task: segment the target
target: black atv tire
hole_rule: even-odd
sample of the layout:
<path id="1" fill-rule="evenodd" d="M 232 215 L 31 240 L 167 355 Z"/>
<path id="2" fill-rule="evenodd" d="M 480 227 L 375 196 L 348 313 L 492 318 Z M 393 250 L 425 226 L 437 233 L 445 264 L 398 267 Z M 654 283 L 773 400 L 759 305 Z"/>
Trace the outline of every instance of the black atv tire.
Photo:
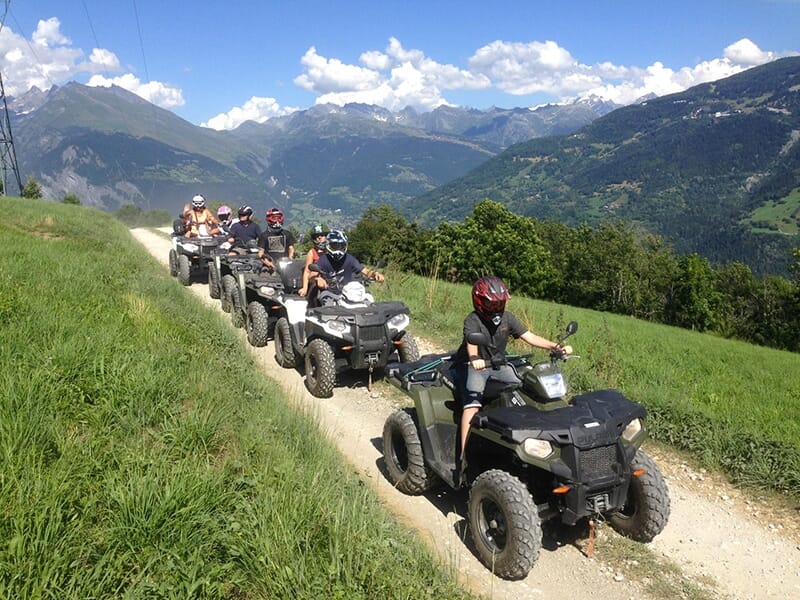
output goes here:
<path id="1" fill-rule="evenodd" d="M 415 339 L 410 334 L 406 333 L 402 339 L 402 343 L 398 348 L 398 355 L 400 363 L 410 363 L 419 360 L 419 350 Z"/>
<path id="2" fill-rule="evenodd" d="M 268 342 L 269 320 L 269 316 L 265 307 L 260 302 L 252 301 L 247 304 L 246 319 L 246 326 L 247 338 L 250 344 L 255 347 L 262 347 L 266 346 Z"/>
<path id="3" fill-rule="evenodd" d="M 311 341 L 305 351 L 305 385 L 314 397 L 324 398 L 331 397 L 336 379 L 335 357 L 332 347 L 323 339 L 316 338 Z"/>
<path id="4" fill-rule="evenodd" d="M 470 489 L 468 509 L 471 535 L 479 557 L 485 566 L 501 578 L 515 580 L 525 578 L 538 559 L 542 544 L 542 529 L 536 506 L 530 493 L 525 484 L 513 475 L 501 470 L 494 469 L 485 472 L 478 476 Z"/>
<path id="5" fill-rule="evenodd" d="M 275 359 L 280 366 L 286 368 L 293 368 L 297 367 L 297 359 L 292 342 L 290 326 L 287 317 L 280 317 L 275 324 L 274 333 Z"/>
<path id="6" fill-rule="evenodd" d="M 437 475 L 429 468 L 424 459 L 424 454 L 418 432 L 416 413 L 416 409 L 403 409 L 390 414 L 384 425 L 383 432 L 383 453 L 389 478 L 392 484 L 401 492 L 411 495 L 418 495 L 433 489 L 440 481 Z"/>
<path id="7" fill-rule="evenodd" d="M 213 299 L 220 299 L 222 290 L 221 287 L 221 283 L 218 276 L 218 272 L 212 262 L 209 266 L 208 275 L 208 286 L 209 296 Z"/>
<path id="8" fill-rule="evenodd" d="M 670 513 L 670 500 L 667 485 L 656 464 L 643 450 L 638 449 L 631 466 L 632 471 L 645 470 L 642 475 L 632 477 L 625 506 L 619 511 L 608 515 L 608 522 L 617 532 L 636 541 L 646 543 L 652 541 L 666 526 Z"/>
<path id="9" fill-rule="evenodd" d="M 178 273 L 178 262 L 177 253 L 174 248 L 169 250 L 169 272 L 172 277 L 177 277 Z"/>
<path id="10" fill-rule="evenodd" d="M 232 274 L 228 274 L 223 276 L 221 283 L 221 294 L 220 298 L 221 308 L 225 313 L 230 313 L 232 308 L 231 301 L 231 287 L 237 284 L 236 280 Z"/>
<path id="11" fill-rule="evenodd" d="M 188 256 L 181 254 L 177 258 L 177 278 L 183 286 L 191 286 L 191 262 Z"/>
<path id="12" fill-rule="evenodd" d="M 234 279 L 230 288 L 231 318 L 231 322 L 235 328 L 240 328 L 244 327 L 246 320 L 246 307 L 241 305 L 241 301 L 240 290 L 238 282 Z"/>

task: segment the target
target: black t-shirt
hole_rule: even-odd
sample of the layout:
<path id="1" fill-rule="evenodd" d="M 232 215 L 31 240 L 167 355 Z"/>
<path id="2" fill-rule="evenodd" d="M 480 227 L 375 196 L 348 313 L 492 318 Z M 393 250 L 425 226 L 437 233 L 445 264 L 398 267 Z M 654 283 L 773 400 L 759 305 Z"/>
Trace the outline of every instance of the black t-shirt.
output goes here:
<path id="1" fill-rule="evenodd" d="M 235 238 L 234 245 L 246 246 L 248 241 L 254 240 L 258 240 L 261 234 L 261 231 L 258 225 L 249 220 L 247 221 L 237 221 L 230 226 L 229 237 Z"/>
<path id="2" fill-rule="evenodd" d="M 482 332 L 490 341 L 489 345 L 478 345 L 478 356 L 487 361 L 492 359 L 492 357 L 505 354 L 509 337 L 518 338 L 528 330 L 512 313 L 506 310 L 503 314 L 499 326 L 486 322 L 474 311 L 467 316 L 464 322 L 462 343 L 456 354 L 455 359 L 458 363 L 468 362 L 467 345 L 467 340 L 470 333 Z"/>
<path id="3" fill-rule="evenodd" d="M 295 242 L 294 236 L 289 230 L 283 229 L 277 233 L 268 229 L 259 237 L 258 245 L 275 261 L 281 258 L 287 258 L 289 255 L 289 247 L 294 246 Z"/>

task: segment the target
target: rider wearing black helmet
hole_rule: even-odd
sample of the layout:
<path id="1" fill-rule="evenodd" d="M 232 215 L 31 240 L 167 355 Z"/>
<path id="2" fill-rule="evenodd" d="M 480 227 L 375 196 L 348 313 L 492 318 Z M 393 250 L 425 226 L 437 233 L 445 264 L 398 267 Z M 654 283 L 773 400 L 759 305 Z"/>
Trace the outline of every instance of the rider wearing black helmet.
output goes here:
<path id="1" fill-rule="evenodd" d="M 478 279 L 472 287 L 472 298 L 474 311 L 466 317 L 463 327 L 463 341 L 455 356 L 454 361 L 456 365 L 466 365 L 466 392 L 463 396 L 464 402 L 461 420 L 461 432 L 462 472 L 465 465 L 465 448 L 472 418 L 482 407 L 483 393 L 489 379 L 512 383 L 519 381 L 510 365 L 492 367 L 492 358 L 505 355 L 509 337 L 519 338 L 531 346 L 549 350 L 559 348 L 558 344 L 533 333 L 505 308 L 510 295 L 503 281 L 495 276 L 485 276 Z M 482 333 L 489 343 L 485 345 L 472 344 L 468 340 L 471 333 Z M 572 354 L 572 347 L 568 345 L 560 349 L 566 354 Z"/>
<path id="2" fill-rule="evenodd" d="M 262 233 L 258 225 L 251 220 L 253 209 L 247 205 L 243 205 L 238 208 L 238 220 L 230 226 L 227 240 L 232 246 L 230 254 L 241 254 L 245 252 L 249 242 L 258 240 Z"/>
<path id="3" fill-rule="evenodd" d="M 305 259 L 305 263 L 302 278 L 302 285 L 298 293 L 301 296 L 306 296 L 309 288 L 309 282 L 311 278 L 311 273 L 308 268 L 312 263 L 316 263 L 321 255 L 325 252 L 327 244 L 327 231 L 320 223 L 312 229 L 310 236 L 312 241 L 312 246 L 307 253 Z"/>

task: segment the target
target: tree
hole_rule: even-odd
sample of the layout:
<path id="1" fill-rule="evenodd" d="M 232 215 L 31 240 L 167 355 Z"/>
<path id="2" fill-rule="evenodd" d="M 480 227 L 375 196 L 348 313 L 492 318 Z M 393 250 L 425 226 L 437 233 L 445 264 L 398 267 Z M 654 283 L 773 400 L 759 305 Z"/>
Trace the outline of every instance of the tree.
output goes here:
<path id="1" fill-rule="evenodd" d="M 33 176 L 29 176 L 25 185 L 22 191 L 22 197 L 28 199 L 39 199 L 42 197 L 42 193 L 40 185 L 38 184 Z"/>
<path id="2" fill-rule="evenodd" d="M 442 261 L 442 270 L 450 280 L 470 283 L 482 275 L 495 275 L 503 279 L 510 289 L 534 297 L 549 297 L 548 290 L 555 280 L 555 274 L 548 250 L 539 237 L 533 220 L 510 212 L 501 203 L 485 200 L 475 206 L 472 214 L 459 224 L 441 224 L 427 244 L 429 256 L 439 256 Z"/>
<path id="3" fill-rule="evenodd" d="M 63 198 L 61 202 L 64 204 L 77 205 L 82 205 L 79 199 L 76 195 L 72 194 L 66 194 Z"/>
<path id="4" fill-rule="evenodd" d="M 715 274 L 707 259 L 696 254 L 690 254 L 682 257 L 678 260 L 678 266 L 673 295 L 667 307 L 667 318 L 670 323 L 702 332 L 713 330 L 718 320 L 718 313 L 720 301 L 720 295 L 715 288 Z"/>
<path id="5" fill-rule="evenodd" d="M 419 270 L 419 259 L 418 246 L 419 236 L 416 225 L 408 223 L 402 216 L 387 205 L 368 208 L 348 236 L 349 251 L 363 263 L 373 264 L 382 259 L 401 268 L 415 271 Z"/>

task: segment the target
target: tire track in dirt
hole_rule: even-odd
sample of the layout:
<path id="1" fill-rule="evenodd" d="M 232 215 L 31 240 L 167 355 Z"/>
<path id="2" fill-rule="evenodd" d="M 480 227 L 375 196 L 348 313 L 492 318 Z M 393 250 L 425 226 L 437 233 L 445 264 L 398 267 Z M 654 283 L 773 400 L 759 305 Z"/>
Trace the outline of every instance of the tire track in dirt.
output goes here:
<path id="1" fill-rule="evenodd" d="M 562 527 L 555 539 L 546 530 L 542 555 L 527 578 L 513 583 L 493 576 L 472 553 L 465 519 L 467 494 L 443 488 L 421 497 L 406 496 L 393 488 L 382 470 L 381 437 L 385 417 L 397 408 L 397 403 L 381 384 L 366 390 L 366 375 L 338 383 L 332 398 L 318 399 L 306 391 L 300 373 L 282 368 L 275 362 L 273 342 L 263 348 L 248 347 L 263 373 L 278 382 L 292 402 L 315 418 L 333 443 L 400 521 L 419 532 L 447 569 L 451 569 L 469 591 L 491 598 L 575 598 L 602 597 L 610 599 L 646 598 L 639 584 L 626 579 L 602 564 L 602 543 L 597 545 L 595 559 L 588 559 L 581 550 L 584 541 L 566 538 Z M 737 499 L 735 490 L 717 486 L 704 490 L 695 474 L 664 452 L 648 448 L 648 452 L 661 467 L 671 491 L 672 515 L 666 529 L 648 547 L 678 564 L 687 575 L 714 580 L 721 598 L 750 599 L 800 597 L 800 536 L 793 541 L 784 534 L 797 532 L 774 524 L 765 526 L 749 514 L 760 509 Z M 134 229 L 131 234 L 161 263 L 167 266 L 170 241 L 148 229 Z M 209 306 L 219 309 L 219 302 L 210 298 L 205 284 L 194 284 L 187 289 Z M 422 354 L 433 350 L 425 340 L 418 340 Z"/>

